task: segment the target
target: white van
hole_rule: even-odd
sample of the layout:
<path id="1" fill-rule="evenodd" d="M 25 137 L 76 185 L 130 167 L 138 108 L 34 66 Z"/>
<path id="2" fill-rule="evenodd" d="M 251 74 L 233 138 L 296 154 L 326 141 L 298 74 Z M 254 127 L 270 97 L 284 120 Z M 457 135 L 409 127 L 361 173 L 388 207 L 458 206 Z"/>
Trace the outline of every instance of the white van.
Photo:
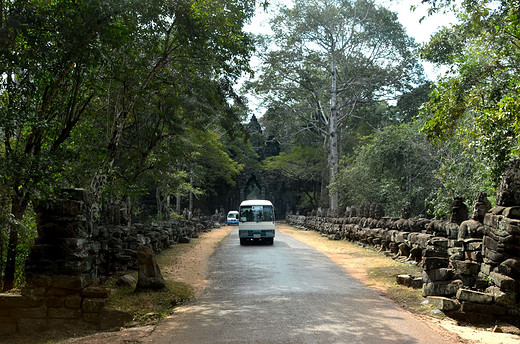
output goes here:
<path id="1" fill-rule="evenodd" d="M 239 212 L 237 211 L 229 211 L 227 215 L 227 224 L 230 225 L 238 225 L 239 221 L 238 216 L 239 216 Z"/>
<path id="2" fill-rule="evenodd" d="M 271 245 L 274 243 L 275 231 L 275 217 L 273 204 L 267 200 L 249 200 L 241 202 L 239 210 L 239 232 L 240 244 L 244 246 L 247 242 L 254 241 L 263 241 Z"/>

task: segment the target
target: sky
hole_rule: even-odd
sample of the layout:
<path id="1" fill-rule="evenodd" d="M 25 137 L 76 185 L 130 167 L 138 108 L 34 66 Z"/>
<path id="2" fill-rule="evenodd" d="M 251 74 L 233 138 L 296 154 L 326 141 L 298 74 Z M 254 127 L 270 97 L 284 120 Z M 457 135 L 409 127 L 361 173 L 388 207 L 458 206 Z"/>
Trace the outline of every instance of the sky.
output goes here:
<path id="1" fill-rule="evenodd" d="M 418 44 L 423 44 L 428 42 L 431 36 L 442 27 L 456 22 L 455 16 L 451 14 L 436 14 L 432 16 L 427 16 L 428 5 L 421 4 L 421 0 L 376 0 L 376 2 L 397 13 L 398 19 L 407 31 L 408 35 L 414 38 Z M 245 27 L 245 30 L 254 33 L 267 33 L 271 32 L 269 22 L 269 18 L 274 11 L 277 5 L 290 3 L 290 0 L 272 0 L 267 12 L 260 8 L 257 10 L 256 14 L 251 23 Z M 439 74 L 444 71 L 431 64 L 421 60 L 426 74 L 431 80 L 435 80 Z M 253 109 L 258 107 L 258 103 L 256 99 L 248 97 Z M 254 67 L 258 62 L 258 58 L 253 58 L 251 63 Z M 413 13 L 410 9 L 412 5 L 418 6 Z M 262 115 L 257 113 L 255 112 L 256 115 Z"/>

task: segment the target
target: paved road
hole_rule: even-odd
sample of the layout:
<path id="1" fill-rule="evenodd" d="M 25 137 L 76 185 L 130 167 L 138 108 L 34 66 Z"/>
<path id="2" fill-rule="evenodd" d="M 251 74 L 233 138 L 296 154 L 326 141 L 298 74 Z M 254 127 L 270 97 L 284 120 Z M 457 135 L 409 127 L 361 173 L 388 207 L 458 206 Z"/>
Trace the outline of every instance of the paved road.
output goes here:
<path id="1" fill-rule="evenodd" d="M 210 284 L 201 297 L 194 303 L 181 309 L 172 316 L 163 321 L 149 338 L 150 343 L 163 344 L 172 343 L 359 343 L 453 343 L 423 322 L 400 309 L 365 286 L 323 255 L 312 248 L 278 231 L 274 246 L 255 245 L 241 246 L 235 229 L 224 241 L 214 254 L 209 274 Z"/>

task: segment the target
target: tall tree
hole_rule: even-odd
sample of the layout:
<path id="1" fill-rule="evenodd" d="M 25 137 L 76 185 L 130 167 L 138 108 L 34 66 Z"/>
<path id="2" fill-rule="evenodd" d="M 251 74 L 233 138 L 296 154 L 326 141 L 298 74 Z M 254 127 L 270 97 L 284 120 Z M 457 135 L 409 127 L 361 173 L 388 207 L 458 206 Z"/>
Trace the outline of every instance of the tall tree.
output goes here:
<path id="1" fill-rule="evenodd" d="M 358 115 L 360 106 L 393 98 L 398 93 L 419 82 L 420 68 L 413 53 L 414 43 L 405 33 L 395 14 L 367 0 L 352 1 L 348 0 L 296 0 L 291 8 L 283 7 L 272 22 L 273 36 L 266 38 L 266 45 L 272 49 L 263 56 L 262 72 L 256 88 L 258 93 L 266 95 L 266 101 L 285 108 L 299 117 L 303 123 L 321 135 L 328 162 L 328 180 L 332 181 L 338 172 L 339 153 L 338 148 L 339 128 L 348 119 Z M 333 211 L 338 208 L 338 192 L 330 192 L 329 205 Z"/>

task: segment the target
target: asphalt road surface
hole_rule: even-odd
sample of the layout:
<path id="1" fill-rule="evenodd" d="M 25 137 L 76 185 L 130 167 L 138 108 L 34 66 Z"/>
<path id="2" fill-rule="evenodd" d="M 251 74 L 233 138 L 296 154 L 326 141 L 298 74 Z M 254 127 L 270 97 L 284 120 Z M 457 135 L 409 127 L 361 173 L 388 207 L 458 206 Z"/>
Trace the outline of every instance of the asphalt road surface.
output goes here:
<path id="1" fill-rule="evenodd" d="M 180 309 L 160 324 L 148 339 L 154 344 L 181 343 L 377 343 L 458 343 L 435 326 L 429 324 L 397 307 L 351 276 L 325 256 L 312 248 L 278 231 L 274 245 L 254 245 L 240 246 L 236 228 L 215 252 L 210 267 L 208 287 L 197 301 Z"/>

